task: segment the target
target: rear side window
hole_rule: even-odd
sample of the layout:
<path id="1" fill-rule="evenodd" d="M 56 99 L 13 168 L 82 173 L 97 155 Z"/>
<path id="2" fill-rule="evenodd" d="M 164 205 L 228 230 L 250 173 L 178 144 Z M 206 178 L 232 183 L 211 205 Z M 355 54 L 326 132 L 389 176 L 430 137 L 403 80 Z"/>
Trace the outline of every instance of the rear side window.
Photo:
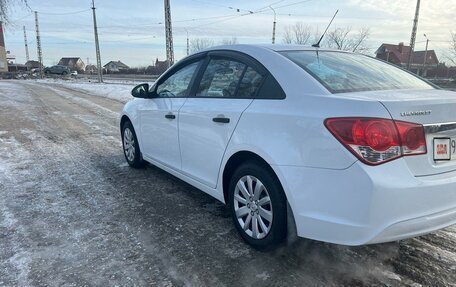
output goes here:
<path id="1" fill-rule="evenodd" d="M 241 98 L 253 98 L 256 96 L 257 92 L 263 81 L 264 77 L 260 74 L 250 67 L 248 67 L 243 76 L 239 85 L 238 91 L 237 92 L 236 97 Z"/>
<path id="2" fill-rule="evenodd" d="M 432 89 L 433 87 L 419 78 L 405 71 L 391 65 L 364 55 L 330 51 L 320 51 L 317 53 L 314 51 L 285 51 L 280 53 L 285 56 L 305 70 L 327 88 L 331 93 L 338 93 L 364 91 L 389 90 L 396 89 Z"/>
<path id="3" fill-rule="evenodd" d="M 235 97 L 237 87 L 246 67 L 246 65 L 237 61 L 225 59 L 211 59 L 204 73 L 196 94 L 197 97 Z"/>

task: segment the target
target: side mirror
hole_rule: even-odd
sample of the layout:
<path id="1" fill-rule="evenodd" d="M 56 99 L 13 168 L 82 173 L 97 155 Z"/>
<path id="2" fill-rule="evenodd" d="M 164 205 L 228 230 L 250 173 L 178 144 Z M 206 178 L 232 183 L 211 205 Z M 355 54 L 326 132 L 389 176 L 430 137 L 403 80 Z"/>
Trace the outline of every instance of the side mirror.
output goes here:
<path id="1" fill-rule="evenodd" d="M 140 98 L 148 98 L 150 97 L 152 93 L 149 92 L 149 84 L 145 83 L 138 85 L 132 89 L 131 94 L 133 97 Z"/>

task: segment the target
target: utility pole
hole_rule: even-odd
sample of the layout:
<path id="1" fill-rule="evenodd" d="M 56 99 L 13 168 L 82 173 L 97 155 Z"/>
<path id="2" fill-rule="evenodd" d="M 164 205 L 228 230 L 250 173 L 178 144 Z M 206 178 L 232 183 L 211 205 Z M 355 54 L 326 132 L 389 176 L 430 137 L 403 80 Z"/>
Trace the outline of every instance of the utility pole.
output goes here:
<path id="1" fill-rule="evenodd" d="M 37 11 L 35 11 L 35 17 L 36 33 L 37 51 L 38 61 L 40 65 L 40 69 L 39 70 L 41 80 L 43 77 L 43 63 L 41 45 L 41 41 L 39 32 L 39 28 L 38 15 Z"/>
<path id="2" fill-rule="evenodd" d="M 26 57 L 26 61 L 27 63 L 30 59 L 29 56 L 29 52 L 27 39 L 26 32 L 26 28 L 27 27 L 23 26 L 24 38 L 25 47 Z"/>
<path id="3" fill-rule="evenodd" d="M 272 38 L 272 44 L 275 44 L 275 40 L 276 28 L 276 12 L 270 5 L 269 8 L 273 11 L 274 15 L 273 27 Z"/>
<path id="4" fill-rule="evenodd" d="M 101 59 L 100 52 L 98 35 L 96 18 L 96 14 L 95 9 L 94 0 L 92 0 L 93 21 L 94 25 L 95 44 L 96 48 L 96 53 L 97 67 L 98 81 L 99 83 L 103 82 L 102 70 L 101 63 Z"/>
<path id="5" fill-rule="evenodd" d="M 171 16 L 170 7 L 170 0 L 164 0 L 165 20 L 165 24 L 166 44 L 166 53 L 168 68 L 172 65 L 173 65 L 174 61 L 173 41 L 172 34 Z"/>
<path id="6" fill-rule="evenodd" d="M 428 51 L 428 44 L 430 40 L 427 37 L 425 33 L 424 36 L 426 39 L 426 45 L 424 57 L 423 68 L 422 76 L 425 77 L 427 73 L 426 70 L 427 53 Z"/>
<path id="7" fill-rule="evenodd" d="M 410 43 L 410 50 L 407 63 L 407 70 L 410 70 L 410 67 L 413 55 L 416 37 L 417 28 L 419 15 L 420 5 L 420 0 L 417 0 L 417 2 L 415 16 L 412 31 Z"/>

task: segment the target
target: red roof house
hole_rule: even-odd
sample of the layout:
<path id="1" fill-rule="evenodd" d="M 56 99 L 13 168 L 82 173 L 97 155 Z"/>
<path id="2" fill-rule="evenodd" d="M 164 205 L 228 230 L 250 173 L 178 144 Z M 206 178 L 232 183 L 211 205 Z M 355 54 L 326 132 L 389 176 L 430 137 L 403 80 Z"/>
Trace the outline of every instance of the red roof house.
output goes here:
<path id="1" fill-rule="evenodd" d="M 408 57 L 411 50 L 410 46 L 406 46 L 402 42 L 397 45 L 384 43 L 377 49 L 376 53 L 376 57 L 383 60 L 403 67 L 407 66 Z M 420 68 L 435 68 L 439 63 L 437 56 L 434 50 L 429 50 L 427 51 L 414 51 L 412 55 L 411 62 L 411 70 L 418 73 Z M 426 64 L 425 61 L 425 56 L 426 58 Z"/>

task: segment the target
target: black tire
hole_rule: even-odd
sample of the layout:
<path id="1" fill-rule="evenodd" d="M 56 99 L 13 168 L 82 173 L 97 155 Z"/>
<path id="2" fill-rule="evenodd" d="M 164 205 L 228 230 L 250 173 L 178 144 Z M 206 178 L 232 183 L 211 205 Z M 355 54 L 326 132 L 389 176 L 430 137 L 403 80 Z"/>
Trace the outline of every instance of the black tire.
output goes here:
<path id="1" fill-rule="evenodd" d="M 136 168 L 140 168 L 144 167 L 146 163 L 142 158 L 141 153 L 136 135 L 133 127 L 130 121 L 126 121 L 123 125 L 121 131 L 122 143 L 124 155 L 127 162 L 131 167 Z M 127 133 L 131 132 L 131 137 L 133 141 L 129 146 L 126 142 L 126 138 L 124 136 L 126 131 Z M 125 148 L 128 146 L 132 147 L 133 155 L 129 154 L 127 149 Z"/>
<path id="2" fill-rule="evenodd" d="M 66 73 L 68 72 L 64 71 L 62 72 L 62 76 L 64 76 L 68 74 Z"/>
<path id="3" fill-rule="evenodd" d="M 44 72 L 47 76 L 48 74 L 49 76 L 50 72 L 49 70 L 45 70 Z"/>
<path id="4" fill-rule="evenodd" d="M 260 250 L 271 250 L 277 247 L 284 242 L 287 234 L 287 206 L 286 197 L 279 181 L 273 171 L 262 163 L 254 161 L 250 161 L 243 164 L 237 168 L 230 181 L 229 188 L 229 206 L 234 224 L 243 239 L 254 248 Z M 238 220 L 242 220 L 244 225 L 248 220 L 243 218 L 239 219 L 236 215 L 236 205 L 239 209 L 239 203 L 235 203 L 236 186 L 241 179 L 244 179 L 248 176 L 253 177 L 261 182 L 267 191 L 263 196 L 268 194 L 270 199 L 270 203 L 272 207 L 272 221 L 266 226 L 270 229 L 263 238 L 258 239 L 253 237 L 253 234 L 248 235 L 253 229 L 253 223 L 250 224 L 252 230 L 245 231 Z M 251 213 L 253 209 L 249 206 L 249 213 L 255 216 L 255 212 Z M 255 204 L 255 208 L 260 209 L 260 205 Z M 252 216 L 250 222 L 254 222 Z M 256 215 L 258 218 L 258 210 Z M 250 216 L 247 213 L 246 217 Z"/>

